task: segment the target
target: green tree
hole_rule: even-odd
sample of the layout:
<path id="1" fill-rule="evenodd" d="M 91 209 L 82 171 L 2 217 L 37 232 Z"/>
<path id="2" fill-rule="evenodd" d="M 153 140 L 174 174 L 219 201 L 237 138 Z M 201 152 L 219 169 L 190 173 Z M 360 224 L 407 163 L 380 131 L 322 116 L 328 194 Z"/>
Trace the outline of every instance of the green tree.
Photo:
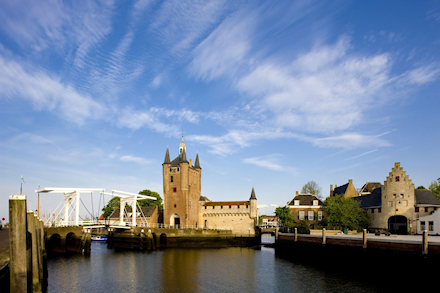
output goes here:
<path id="1" fill-rule="evenodd" d="M 415 189 L 420 190 L 428 190 L 423 186 L 419 186 Z"/>
<path id="2" fill-rule="evenodd" d="M 432 181 L 428 188 L 440 201 L 440 178 L 438 178 L 437 181 Z"/>
<path id="3" fill-rule="evenodd" d="M 263 224 L 263 218 L 267 216 L 266 215 L 263 215 L 259 216 L 259 226 L 262 226 Z"/>
<path id="4" fill-rule="evenodd" d="M 308 182 L 302 187 L 301 192 L 303 194 L 314 194 L 318 199 L 322 200 L 321 188 L 314 180 Z"/>
<path id="5" fill-rule="evenodd" d="M 144 200 L 138 201 L 139 206 L 143 207 L 144 206 L 158 206 L 160 210 L 163 210 L 162 198 L 161 197 L 159 194 L 159 193 L 146 189 L 139 192 L 139 194 L 149 196 L 155 197 L 158 199 L 154 200 Z"/>
<path id="6" fill-rule="evenodd" d="M 115 208 L 119 208 L 120 206 L 120 197 L 117 197 L 115 196 L 104 206 L 102 210 L 103 212 L 103 216 L 104 218 L 108 218 L 111 214 Z"/>
<path id="7" fill-rule="evenodd" d="M 290 212 L 290 208 L 286 206 L 282 207 L 277 207 L 275 211 L 275 214 L 281 223 L 283 227 L 293 227 L 294 223 L 294 218 L 292 214 Z"/>
<path id="8" fill-rule="evenodd" d="M 337 195 L 333 197 L 328 197 L 323 203 L 321 208 L 327 215 L 324 219 L 324 223 L 328 226 L 334 228 L 339 227 L 343 229 L 347 228 L 353 230 L 359 231 L 369 226 L 370 222 L 367 216 L 366 211 L 360 208 L 360 203 L 356 201 L 351 198 L 347 198 L 342 195 Z"/>

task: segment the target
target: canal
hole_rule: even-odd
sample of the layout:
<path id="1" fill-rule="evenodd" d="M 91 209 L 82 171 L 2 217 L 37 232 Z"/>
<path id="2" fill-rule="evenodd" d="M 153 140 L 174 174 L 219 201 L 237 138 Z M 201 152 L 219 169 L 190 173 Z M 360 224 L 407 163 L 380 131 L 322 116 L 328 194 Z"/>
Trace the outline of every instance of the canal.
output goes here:
<path id="1" fill-rule="evenodd" d="M 354 275 L 347 276 L 346 272 L 332 269 L 330 264 L 326 269 L 279 255 L 272 247 L 207 249 L 171 248 L 147 252 L 131 251 L 116 251 L 107 248 L 106 243 L 93 243 L 91 257 L 86 257 L 79 255 L 65 256 L 50 259 L 48 263 L 48 292 L 381 292 L 390 291 L 393 287 L 383 287 L 383 284 L 377 284 L 370 279 Z M 264 235 L 263 242 L 273 242 L 273 237 Z"/>

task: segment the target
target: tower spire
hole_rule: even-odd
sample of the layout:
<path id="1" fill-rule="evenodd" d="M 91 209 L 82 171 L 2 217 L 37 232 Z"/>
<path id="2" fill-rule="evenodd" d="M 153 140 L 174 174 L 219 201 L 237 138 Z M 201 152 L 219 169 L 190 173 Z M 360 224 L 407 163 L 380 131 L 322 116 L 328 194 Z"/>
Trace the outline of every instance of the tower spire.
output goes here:
<path id="1" fill-rule="evenodd" d="M 250 199 L 256 199 L 254 188 L 255 187 L 252 187 L 252 191 L 251 194 Z"/>
<path id="2" fill-rule="evenodd" d="M 165 155 L 164 165 L 165 164 L 170 164 L 170 160 L 169 149 L 167 145 L 166 157 Z"/>
<path id="3" fill-rule="evenodd" d="M 198 154 L 198 150 L 197 153 L 194 167 L 196 168 L 200 168 L 199 158 Z"/>

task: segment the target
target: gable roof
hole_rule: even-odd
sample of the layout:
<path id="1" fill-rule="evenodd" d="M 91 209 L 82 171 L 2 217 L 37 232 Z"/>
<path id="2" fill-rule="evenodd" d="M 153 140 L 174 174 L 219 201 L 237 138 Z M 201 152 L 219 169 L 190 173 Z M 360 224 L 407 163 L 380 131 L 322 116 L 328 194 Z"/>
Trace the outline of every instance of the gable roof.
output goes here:
<path id="1" fill-rule="evenodd" d="M 147 217 L 151 217 L 153 214 L 157 206 L 148 206 L 146 207 L 141 207 L 142 213 L 137 207 L 137 212 L 141 212 L 141 216 Z M 120 215 L 120 208 L 116 208 L 109 217 L 109 218 L 114 219 L 119 219 Z M 125 213 L 124 217 L 125 219 L 127 214 L 131 214 L 132 210 L 131 208 L 125 208 Z"/>
<path id="2" fill-rule="evenodd" d="M 343 185 L 335 188 L 333 192 L 334 195 L 336 195 L 340 194 L 345 195 L 346 191 L 348 187 L 349 183 L 347 183 Z"/>
<path id="3" fill-rule="evenodd" d="M 360 207 L 363 209 L 374 208 L 381 208 L 382 206 L 382 190 L 381 188 L 377 188 L 373 190 L 371 194 L 366 195 L 352 198 L 360 203 Z"/>
<path id="4" fill-rule="evenodd" d="M 313 201 L 316 200 L 318 200 L 318 205 L 322 205 L 322 201 L 320 200 L 315 196 L 311 194 L 298 194 L 287 204 L 290 205 L 294 205 L 294 201 L 297 200 L 299 200 L 299 205 L 306 205 L 310 206 L 313 205 Z"/>
<path id="5" fill-rule="evenodd" d="M 433 195 L 431 191 L 427 190 L 419 190 L 415 189 L 414 194 L 415 192 L 415 206 L 440 206 L 440 201 Z"/>

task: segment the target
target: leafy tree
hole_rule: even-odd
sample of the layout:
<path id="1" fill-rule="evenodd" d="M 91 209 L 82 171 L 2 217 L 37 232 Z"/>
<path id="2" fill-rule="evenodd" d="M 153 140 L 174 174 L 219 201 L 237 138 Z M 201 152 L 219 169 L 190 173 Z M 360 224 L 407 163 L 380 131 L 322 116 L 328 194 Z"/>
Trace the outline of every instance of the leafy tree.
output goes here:
<path id="1" fill-rule="evenodd" d="M 428 190 L 423 186 L 419 186 L 415 189 L 420 190 Z"/>
<path id="2" fill-rule="evenodd" d="M 440 201 L 440 178 L 438 178 L 437 181 L 432 181 L 428 188 Z"/>
<path id="3" fill-rule="evenodd" d="M 290 208 L 286 206 L 282 207 L 277 207 L 275 211 L 275 214 L 281 223 L 283 227 L 293 227 L 294 222 L 294 218 L 292 214 L 290 212 Z"/>
<path id="4" fill-rule="evenodd" d="M 262 226 L 263 224 L 263 218 L 267 216 L 266 215 L 263 215 L 259 216 L 259 226 Z"/>
<path id="5" fill-rule="evenodd" d="M 315 196 L 321 200 L 322 200 L 321 187 L 314 181 L 309 181 L 302 187 L 301 192 L 303 194 L 311 194 L 315 193 Z"/>
<path id="6" fill-rule="evenodd" d="M 155 197 L 158 199 L 154 200 L 144 200 L 138 201 L 139 206 L 143 207 L 146 206 L 158 206 L 160 210 L 163 210 L 162 198 L 161 197 L 159 194 L 159 193 L 146 189 L 139 192 L 139 194 L 149 196 Z"/>
<path id="7" fill-rule="evenodd" d="M 348 228 L 348 229 L 360 231 L 362 229 L 367 228 L 370 223 L 369 219 L 367 217 L 366 211 L 360 208 L 360 203 L 356 201 L 351 198 L 346 198 L 342 195 L 337 195 L 333 197 L 328 197 L 323 203 L 321 208 L 327 215 L 324 219 L 325 224 L 331 227 L 339 227 L 343 229 Z"/>
<path id="8" fill-rule="evenodd" d="M 119 208 L 120 206 L 120 197 L 116 197 L 116 196 L 109 200 L 109 201 L 106 206 L 104 206 L 102 210 L 103 212 L 103 216 L 104 218 L 108 218 L 111 214 L 115 208 Z"/>

